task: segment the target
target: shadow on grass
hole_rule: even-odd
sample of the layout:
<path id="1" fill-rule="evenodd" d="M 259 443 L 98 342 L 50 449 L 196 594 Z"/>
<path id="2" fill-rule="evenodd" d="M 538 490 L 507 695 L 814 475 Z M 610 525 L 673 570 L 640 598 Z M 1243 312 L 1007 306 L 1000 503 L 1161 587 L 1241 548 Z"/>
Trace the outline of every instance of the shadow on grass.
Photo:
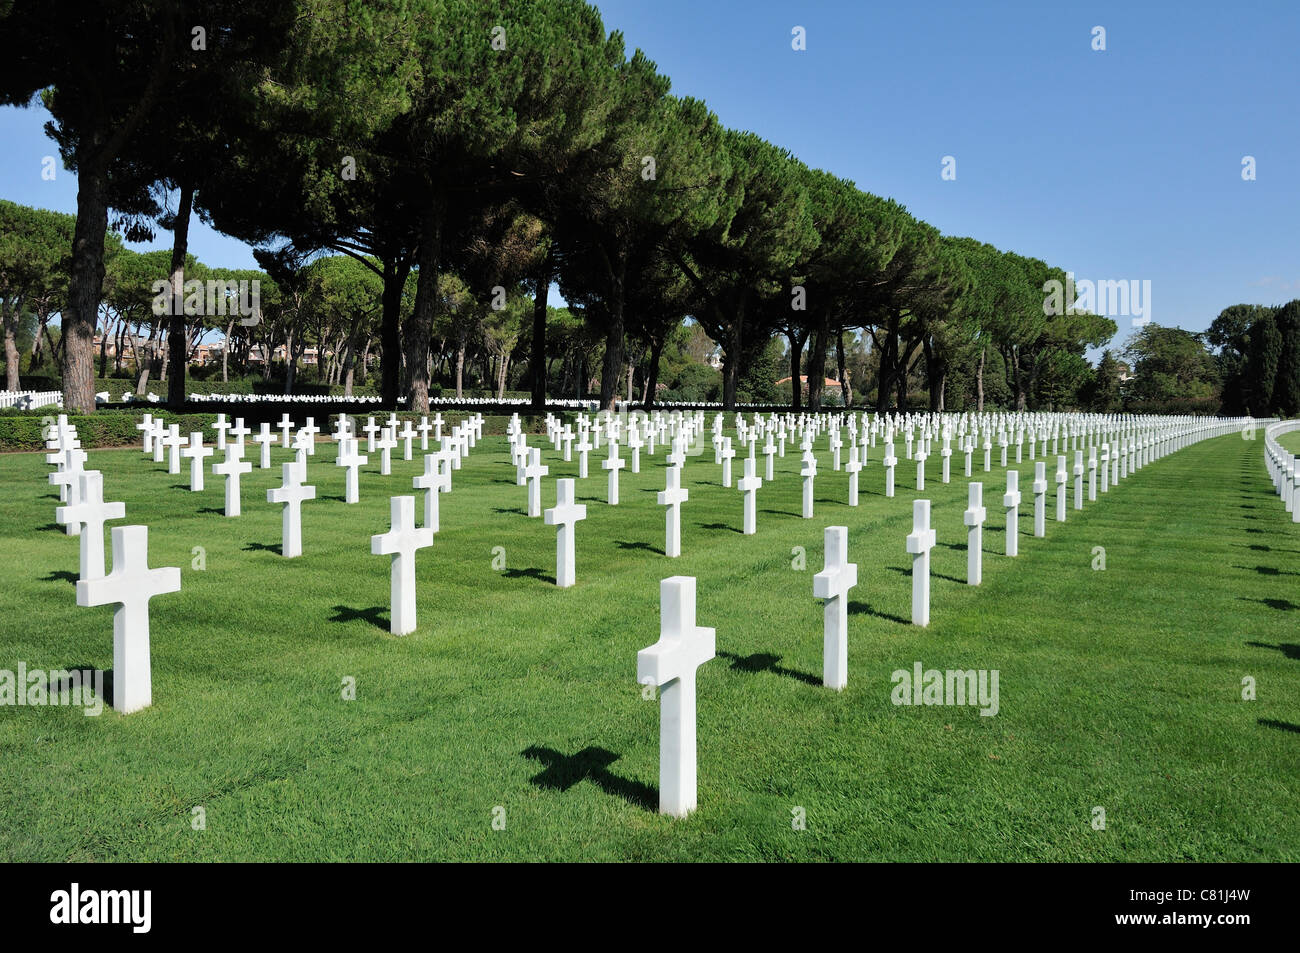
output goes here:
<path id="1" fill-rule="evenodd" d="M 196 510 L 197 514 L 213 514 L 223 516 L 225 515 L 224 507 L 206 507 Z"/>
<path id="2" fill-rule="evenodd" d="M 932 578 L 936 578 L 960 584 L 964 586 L 967 585 L 967 581 L 963 579 L 958 579 L 952 576 L 936 572 L 932 569 L 930 574 Z M 899 567 L 887 567 L 892 571 L 896 572 L 907 577 L 911 577 L 911 569 Z M 1000 552 L 994 555 L 1002 555 Z"/>
<path id="3" fill-rule="evenodd" d="M 600 747 L 589 746 L 573 755 L 566 755 L 552 748 L 533 745 L 520 752 L 524 758 L 540 762 L 545 769 L 530 779 L 530 783 L 539 788 L 564 792 L 585 780 L 591 781 L 605 793 L 622 798 L 634 806 L 653 812 L 658 809 L 658 792 L 655 787 L 621 777 L 610 772 L 607 768 L 622 756 Z"/>
<path id="4" fill-rule="evenodd" d="M 244 551 L 248 552 L 263 551 L 274 553 L 278 555 L 282 554 L 282 549 L 281 544 L 269 544 L 257 542 L 252 542 L 244 547 Z"/>
<path id="5" fill-rule="evenodd" d="M 337 614 L 327 620 L 331 622 L 345 623 L 356 621 L 365 621 L 385 632 L 391 629 L 386 607 L 374 606 L 363 609 L 353 608 L 341 605 L 336 605 L 331 608 Z"/>
<path id="6" fill-rule="evenodd" d="M 1280 651 L 1286 658 L 1294 660 L 1300 660 L 1300 645 L 1289 643 L 1272 644 L 1255 641 L 1248 641 L 1243 644 L 1252 647 L 1270 649 Z"/>
<path id="7" fill-rule="evenodd" d="M 743 535 L 743 531 L 736 527 L 726 523 L 715 522 L 713 523 L 706 523 L 696 524 L 698 528 L 709 530 L 729 530 L 735 533 Z"/>
<path id="8" fill-rule="evenodd" d="M 63 581 L 70 582 L 75 584 L 79 578 L 78 573 L 67 571 L 53 571 L 47 577 L 42 577 L 42 581 Z"/>
<path id="9" fill-rule="evenodd" d="M 1293 733 L 1300 734 L 1300 725 L 1271 719 L 1258 719 L 1258 724 L 1263 726 Z"/>
<path id="10" fill-rule="evenodd" d="M 61 670 L 71 675 L 79 675 L 83 689 L 83 700 L 85 688 L 102 689 L 101 697 L 105 706 L 111 707 L 114 696 L 114 677 L 112 669 L 98 670 L 96 666 L 88 664 L 77 664 L 68 666 Z M 51 700 L 58 698 L 71 689 L 71 679 L 61 679 L 57 682 L 50 684 L 47 674 L 46 688 Z M 97 683 L 96 676 L 103 681 Z"/>
<path id="11" fill-rule="evenodd" d="M 880 611 L 874 608 L 868 603 L 857 601 L 849 601 L 847 609 L 850 614 L 865 614 L 903 624 L 910 625 L 911 621 L 900 616 Z"/>
<path id="12" fill-rule="evenodd" d="M 65 528 L 60 524 L 51 522 L 42 526 L 37 527 L 37 531 L 56 531 L 61 533 L 65 532 Z"/>
<path id="13" fill-rule="evenodd" d="M 536 567 L 531 567 L 526 569 L 507 569 L 500 572 L 503 577 L 514 579 L 527 577 L 554 584 L 556 581 L 554 574 L 549 574 Z"/>
<path id="14" fill-rule="evenodd" d="M 757 653 L 746 656 L 741 656 L 728 652 L 717 652 L 717 657 L 731 660 L 731 670 L 747 674 L 754 674 L 765 672 L 792 678 L 810 685 L 822 686 L 822 679 L 810 674 L 778 665 L 782 657 L 771 653 Z"/>
<path id="15" fill-rule="evenodd" d="M 1271 608 L 1281 611 L 1289 611 L 1300 610 L 1300 606 L 1285 599 L 1267 598 L 1259 599 L 1247 597 L 1238 597 L 1239 600 L 1244 601 L 1258 602 Z"/>
<path id="16" fill-rule="evenodd" d="M 510 514 L 523 515 L 527 512 L 526 507 L 493 507 L 493 512 L 501 514 Z"/>
<path id="17" fill-rule="evenodd" d="M 1234 565 L 1232 568 L 1244 570 L 1252 570 L 1259 574 L 1271 576 L 1290 575 L 1300 575 L 1300 573 L 1261 565 L 1249 566 Z"/>
<path id="18" fill-rule="evenodd" d="M 621 541 L 615 541 L 615 545 L 624 550 L 643 550 L 663 555 L 665 550 L 643 541 Z"/>

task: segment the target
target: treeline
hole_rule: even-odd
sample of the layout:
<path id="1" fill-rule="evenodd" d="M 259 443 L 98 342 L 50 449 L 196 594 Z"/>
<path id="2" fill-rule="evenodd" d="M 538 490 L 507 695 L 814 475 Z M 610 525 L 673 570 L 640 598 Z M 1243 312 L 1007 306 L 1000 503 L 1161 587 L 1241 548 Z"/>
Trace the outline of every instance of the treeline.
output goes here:
<path id="1" fill-rule="evenodd" d="M 465 349 L 439 344 L 443 327 L 456 339 L 457 296 L 474 301 L 481 315 L 515 309 L 519 330 L 480 335 L 498 385 L 520 371 L 538 407 L 553 384 L 555 316 L 546 292 L 557 281 L 600 366 L 571 368 L 577 387 L 597 377 L 603 405 L 638 389 L 648 403 L 661 391 L 663 361 L 690 317 L 720 348 L 722 401 L 732 407 L 770 358 L 773 335 L 783 339 L 793 406 L 821 406 L 829 363 L 846 381 L 846 349 L 870 341 L 875 407 L 906 406 L 918 375 L 934 410 L 957 384 L 981 406 L 992 367 L 1012 408 L 1073 406 L 1094 375 L 1083 353 L 1114 335 L 1115 323 L 1092 314 L 1045 314 L 1043 285 L 1066 275 L 1043 261 L 996 249 L 975 239 L 944 236 L 894 201 L 873 195 L 749 132 L 726 129 L 702 101 L 670 95 L 670 81 L 581 0 L 104 0 L 16 0 L 0 7 L 0 102 L 25 105 L 38 96 L 54 117 L 49 129 L 80 186 L 60 316 L 65 407 L 93 410 L 94 337 L 108 273 L 110 230 L 133 241 L 172 231 L 167 280 L 178 303 L 191 272 L 187 230 L 193 215 L 259 248 L 259 263 L 278 289 L 281 313 L 293 310 L 317 258 L 347 256 L 367 275 L 382 398 L 422 410 L 449 353 L 463 363 Z M 186 358 L 200 316 L 173 305 L 157 331 L 169 359 L 168 400 L 183 401 Z M 345 312 L 330 315 L 335 354 L 362 354 L 366 325 Z M 284 341 L 309 339 L 291 321 L 280 330 Z"/>

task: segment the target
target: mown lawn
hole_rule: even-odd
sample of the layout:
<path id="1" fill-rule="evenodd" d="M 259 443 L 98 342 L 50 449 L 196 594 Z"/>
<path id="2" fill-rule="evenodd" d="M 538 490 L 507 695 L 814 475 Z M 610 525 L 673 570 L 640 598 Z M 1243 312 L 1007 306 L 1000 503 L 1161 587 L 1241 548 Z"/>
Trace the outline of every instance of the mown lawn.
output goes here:
<path id="1" fill-rule="evenodd" d="M 1229 436 L 1205 442 L 1148 466 L 1058 525 L 1051 501 L 1046 539 L 1032 538 L 1032 505 L 1022 507 L 1020 557 L 1003 557 L 1001 470 L 987 475 L 984 585 L 965 586 L 965 483 L 959 454 L 946 487 L 935 455 L 926 472 L 936 529 L 931 627 L 910 626 L 909 533 L 915 465 L 902 462 L 896 499 L 883 497 L 882 445 L 872 450 L 855 510 L 821 442 L 815 520 L 801 520 L 797 452 L 778 460 L 777 481 L 759 491 L 758 535 L 740 535 L 741 494 L 721 487 L 711 454 L 687 462 L 682 558 L 663 557 L 663 450 L 622 479 L 622 505 L 607 506 L 600 451 L 578 493 L 590 517 L 578 526 L 577 587 L 554 588 L 555 530 L 527 516 L 502 437 L 484 439 L 442 498 L 442 532 L 418 558 L 420 629 L 405 638 L 387 633 L 388 557 L 370 556 L 369 535 L 387 530 L 389 495 L 409 492 L 420 458 L 379 477 L 377 452 L 362 477 L 360 505 L 346 506 L 332 443 L 322 442 L 308 472 L 319 499 L 304 505 L 304 557 L 279 556 L 280 508 L 264 502 L 280 466 L 244 478 L 244 517 L 224 518 L 220 477 L 199 494 L 135 450 L 91 450 L 89 466 L 105 472 L 106 499 L 126 501 L 127 523 L 148 523 L 151 565 L 182 567 L 183 591 L 152 603 L 154 707 L 130 716 L 86 717 L 74 708 L 0 707 L 0 860 L 1300 860 L 1300 534 L 1267 484 L 1260 440 Z M 57 495 L 37 454 L 0 457 L 0 530 L 7 604 L 0 636 L 0 669 L 112 666 L 112 609 L 76 607 L 77 541 L 53 524 Z M 719 656 L 699 670 L 699 811 L 683 822 L 656 815 L 658 708 L 635 681 L 636 651 L 658 639 L 658 581 L 674 573 L 698 577 L 700 624 L 716 627 Z M 860 582 L 852 595 L 849 687 L 840 695 L 821 688 L 822 612 L 810 579 L 822 564 L 822 528 L 847 524 Z M 999 670 L 1000 710 L 892 705 L 892 671 L 923 667 Z M 544 505 L 554 505 L 554 478 L 577 473 L 535 435 L 550 469 Z M 1027 503 L 1034 469 L 1027 457 L 1018 467 Z M 1257 700 L 1242 700 L 1244 677 L 1255 679 Z M 206 830 L 192 829 L 193 807 L 205 809 Z M 1093 829 L 1094 807 L 1105 808 L 1106 830 Z M 342 699 L 344 679 L 355 678 L 356 700 Z M 792 829 L 793 809 L 806 812 L 806 830 Z"/>

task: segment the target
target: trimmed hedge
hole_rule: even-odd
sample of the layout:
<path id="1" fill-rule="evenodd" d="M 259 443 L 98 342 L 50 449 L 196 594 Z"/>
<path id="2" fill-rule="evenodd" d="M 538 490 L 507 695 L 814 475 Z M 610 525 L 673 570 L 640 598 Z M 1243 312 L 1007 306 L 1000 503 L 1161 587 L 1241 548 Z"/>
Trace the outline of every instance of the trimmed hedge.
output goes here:
<path id="1" fill-rule="evenodd" d="M 197 413 L 175 414 L 165 410 L 143 411 L 101 410 L 92 415 L 68 415 L 69 423 L 75 426 L 83 449 L 97 449 L 140 445 L 141 433 L 134 428 L 147 411 L 155 418 L 179 426 L 182 433 L 203 432 L 206 439 L 214 436 L 215 413 Z M 32 411 L 7 410 L 0 413 L 0 452 L 34 452 L 44 450 L 41 428 L 56 417 L 57 408 L 44 408 Z M 510 416 L 484 416 L 483 435 L 504 435 L 509 422 Z M 308 416 L 313 416 L 324 437 L 333 431 L 333 414 L 328 415 L 328 421 L 321 415 L 290 413 L 297 424 L 304 424 Z M 546 418 L 521 414 L 521 424 L 528 433 L 544 433 Z M 461 412 L 442 412 L 445 433 L 471 415 Z M 373 415 L 378 423 L 389 418 L 387 411 L 370 414 L 354 414 L 359 426 L 364 426 L 366 417 Z M 419 423 L 421 415 L 417 413 L 397 412 L 398 421 L 411 420 L 414 426 Z M 227 419 L 233 422 L 237 415 L 227 413 Z M 256 430 L 248 419 L 245 414 L 246 426 Z"/>

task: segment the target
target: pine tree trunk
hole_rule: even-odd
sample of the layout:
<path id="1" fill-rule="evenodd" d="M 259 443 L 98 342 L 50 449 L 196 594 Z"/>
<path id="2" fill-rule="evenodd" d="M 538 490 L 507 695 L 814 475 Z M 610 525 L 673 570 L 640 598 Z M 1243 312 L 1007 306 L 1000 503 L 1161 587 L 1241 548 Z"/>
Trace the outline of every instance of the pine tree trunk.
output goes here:
<path id="1" fill-rule="evenodd" d="M 174 409 L 180 409 L 185 401 L 186 370 L 188 363 L 186 321 L 183 305 L 185 274 L 184 269 L 188 246 L 188 233 L 193 201 L 193 186 L 182 182 L 173 234 L 173 243 L 169 281 L 172 295 L 168 324 L 168 340 L 171 370 L 168 382 L 167 403 Z"/>
<path id="2" fill-rule="evenodd" d="M 553 266 L 552 255 L 549 248 L 538 268 L 535 278 L 535 291 L 531 356 L 531 386 L 532 394 L 531 411 L 535 414 L 543 414 L 545 410 L 547 375 L 546 344 L 546 324 L 549 287 Z"/>
<path id="3" fill-rule="evenodd" d="M 418 255 L 419 276 L 413 312 L 407 323 L 405 347 L 403 352 L 408 380 L 406 410 L 427 415 L 429 407 L 427 359 L 438 298 L 437 286 L 441 247 L 444 209 L 440 201 L 431 201 L 423 214 L 422 231 Z"/>
<path id="4" fill-rule="evenodd" d="M 63 406 L 67 413 L 89 414 L 95 411 L 93 383 L 93 337 L 104 276 L 104 243 L 107 226 L 106 180 L 104 170 L 93 163 L 81 162 L 78 171 L 78 209 L 73 241 L 67 307 L 63 310 L 60 345 L 62 350 Z M 86 152 L 93 151 L 95 145 L 89 144 Z"/>

